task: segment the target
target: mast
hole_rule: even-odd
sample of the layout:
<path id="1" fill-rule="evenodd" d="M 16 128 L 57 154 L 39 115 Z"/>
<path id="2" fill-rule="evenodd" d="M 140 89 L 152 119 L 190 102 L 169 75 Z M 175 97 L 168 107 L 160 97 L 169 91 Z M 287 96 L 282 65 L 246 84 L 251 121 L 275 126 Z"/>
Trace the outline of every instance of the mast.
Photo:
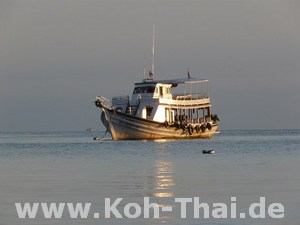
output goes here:
<path id="1" fill-rule="evenodd" d="M 144 81 L 146 78 L 146 58 L 144 54 Z"/>
<path id="2" fill-rule="evenodd" d="M 155 26 L 153 23 L 153 36 L 152 51 L 152 67 L 150 71 L 149 69 L 149 73 L 148 77 L 145 78 L 145 57 L 144 60 L 144 81 L 149 81 L 154 80 L 154 62 L 155 46 Z"/>
<path id="3" fill-rule="evenodd" d="M 152 48 L 152 70 L 151 73 L 152 71 L 152 76 L 154 76 L 154 60 L 155 46 L 155 26 L 153 23 L 153 41 L 152 45 L 153 43 Z"/>

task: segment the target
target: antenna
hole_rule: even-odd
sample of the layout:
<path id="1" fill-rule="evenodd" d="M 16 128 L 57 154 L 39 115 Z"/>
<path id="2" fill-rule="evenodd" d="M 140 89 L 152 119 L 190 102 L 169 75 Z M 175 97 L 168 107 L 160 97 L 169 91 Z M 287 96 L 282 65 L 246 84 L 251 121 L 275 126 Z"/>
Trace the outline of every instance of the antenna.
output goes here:
<path id="1" fill-rule="evenodd" d="M 152 53 L 152 75 L 154 75 L 154 60 L 155 46 L 155 26 L 153 23 L 153 38 Z"/>
<path id="2" fill-rule="evenodd" d="M 187 78 L 190 79 L 191 79 L 189 68 L 187 68 Z"/>
<path id="3" fill-rule="evenodd" d="M 146 64 L 145 66 L 146 62 L 146 58 L 144 53 L 144 79 L 146 79 Z"/>

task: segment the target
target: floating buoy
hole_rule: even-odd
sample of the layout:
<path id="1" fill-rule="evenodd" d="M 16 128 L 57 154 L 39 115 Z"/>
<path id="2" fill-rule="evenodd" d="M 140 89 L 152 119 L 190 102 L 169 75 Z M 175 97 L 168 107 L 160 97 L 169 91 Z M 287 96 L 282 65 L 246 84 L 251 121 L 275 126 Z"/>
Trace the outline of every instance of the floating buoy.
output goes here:
<path id="1" fill-rule="evenodd" d="M 99 137 L 94 137 L 93 140 L 101 140 L 101 138 Z"/>
<path id="2" fill-rule="evenodd" d="M 214 154 L 215 152 L 215 150 L 203 150 L 202 153 L 205 154 Z"/>

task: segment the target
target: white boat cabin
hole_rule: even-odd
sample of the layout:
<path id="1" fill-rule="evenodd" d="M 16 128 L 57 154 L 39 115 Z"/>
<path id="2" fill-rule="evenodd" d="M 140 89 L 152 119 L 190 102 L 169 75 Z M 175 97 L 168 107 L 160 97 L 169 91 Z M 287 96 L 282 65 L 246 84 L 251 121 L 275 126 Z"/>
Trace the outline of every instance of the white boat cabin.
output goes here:
<path id="1" fill-rule="evenodd" d="M 210 113 L 211 104 L 208 95 L 208 80 L 189 78 L 182 78 L 184 79 L 166 80 L 144 80 L 140 83 L 136 83 L 131 98 L 128 96 L 113 97 L 112 102 L 112 106 L 115 110 L 141 118 L 147 119 L 159 122 L 166 122 L 169 124 L 173 124 L 180 120 L 186 120 L 188 123 L 199 124 L 210 121 L 211 116 Z M 176 90 L 180 91 L 175 93 Z"/>

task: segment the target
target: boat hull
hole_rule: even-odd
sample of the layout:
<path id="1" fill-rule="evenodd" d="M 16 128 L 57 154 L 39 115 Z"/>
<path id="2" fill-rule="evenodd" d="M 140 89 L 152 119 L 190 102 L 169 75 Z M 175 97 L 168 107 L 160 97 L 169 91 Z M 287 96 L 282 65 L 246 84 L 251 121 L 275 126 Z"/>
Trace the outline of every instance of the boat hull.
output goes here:
<path id="1" fill-rule="evenodd" d="M 206 128 L 204 132 L 200 131 L 198 134 L 195 130 L 192 134 L 186 129 L 172 125 L 167 125 L 158 122 L 140 118 L 133 116 L 101 106 L 102 114 L 101 118 L 104 125 L 112 136 L 113 140 L 127 140 L 150 139 L 173 139 L 196 138 L 211 138 L 215 134 L 218 129 L 219 125 L 218 123 L 213 123 L 210 130 Z"/>

